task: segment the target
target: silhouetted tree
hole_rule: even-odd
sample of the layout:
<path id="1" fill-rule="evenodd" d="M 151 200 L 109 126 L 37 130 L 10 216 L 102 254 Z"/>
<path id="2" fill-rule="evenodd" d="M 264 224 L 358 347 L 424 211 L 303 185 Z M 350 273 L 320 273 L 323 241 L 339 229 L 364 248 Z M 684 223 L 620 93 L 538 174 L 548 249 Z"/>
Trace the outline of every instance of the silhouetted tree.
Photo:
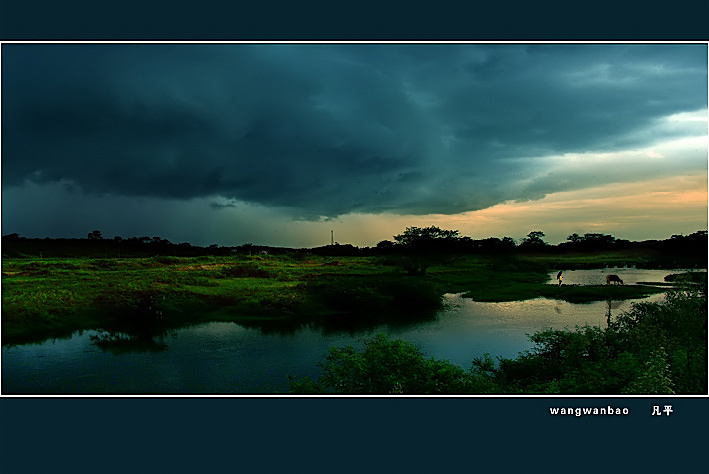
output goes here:
<path id="1" fill-rule="evenodd" d="M 587 233 L 582 236 L 576 233 L 568 236 L 566 243 L 560 244 L 560 247 L 564 247 L 579 251 L 594 250 L 606 250 L 616 248 L 618 247 L 618 242 L 614 236 L 598 233 Z"/>
<path id="2" fill-rule="evenodd" d="M 547 245 L 542 238 L 546 235 L 541 231 L 531 231 L 522 241 L 520 245 L 524 247 L 543 247 Z"/>
<path id="3" fill-rule="evenodd" d="M 379 250 L 383 251 L 387 251 L 391 250 L 395 247 L 395 243 L 391 241 L 387 240 L 383 240 L 378 243 L 376 247 Z"/>
<path id="4" fill-rule="evenodd" d="M 443 254 L 458 250 L 460 239 L 458 230 L 444 230 L 434 226 L 424 228 L 409 227 L 401 234 L 394 236 L 398 248 L 402 250 L 405 255 L 401 262 L 402 267 L 408 275 L 425 275 L 427 267 L 439 261 Z"/>
<path id="5" fill-rule="evenodd" d="M 432 250 L 434 247 L 438 249 L 445 247 L 450 248 L 459 238 L 459 231 L 455 230 L 444 230 L 434 226 L 424 228 L 412 227 L 408 227 L 404 233 L 394 236 L 395 241 L 399 244 L 413 250 Z"/>
<path id="6" fill-rule="evenodd" d="M 516 242 L 512 237 L 506 236 L 502 238 L 502 241 L 503 245 L 508 248 L 513 248 L 516 246 Z"/>
<path id="7" fill-rule="evenodd" d="M 569 235 L 567 238 L 568 241 L 573 243 L 578 242 L 582 240 L 582 237 L 577 233 L 576 233 Z"/>

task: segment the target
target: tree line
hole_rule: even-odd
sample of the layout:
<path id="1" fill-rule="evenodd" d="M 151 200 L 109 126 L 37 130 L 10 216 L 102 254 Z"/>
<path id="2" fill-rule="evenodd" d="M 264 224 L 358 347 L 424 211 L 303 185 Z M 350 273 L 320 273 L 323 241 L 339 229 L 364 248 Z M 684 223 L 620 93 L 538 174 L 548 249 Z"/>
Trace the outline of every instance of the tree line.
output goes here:
<path id="1" fill-rule="evenodd" d="M 559 255 L 577 253 L 596 253 L 617 251 L 640 252 L 653 255 L 660 259 L 667 258 L 698 262 L 705 266 L 707 259 L 707 250 L 708 246 L 707 231 L 703 230 L 687 235 L 676 234 L 664 240 L 631 241 L 600 233 L 572 234 L 568 236 L 566 241 L 555 245 L 546 243 L 544 231 L 532 231 L 518 242 L 510 237 L 497 238 L 493 237 L 478 240 L 462 235 L 457 231 L 443 230 L 437 227 L 409 227 L 402 233 L 394 236 L 393 241 L 380 241 L 375 248 L 382 253 L 401 253 L 419 255 L 438 253 L 482 254 L 486 255 L 507 254 L 544 254 Z"/>
<path id="2" fill-rule="evenodd" d="M 336 244 L 310 248 L 292 248 L 257 245 L 249 243 L 236 246 L 222 246 L 215 244 L 207 246 L 196 246 L 186 242 L 174 243 L 158 236 L 146 236 L 125 238 L 118 236 L 111 238 L 104 237 L 99 229 L 88 232 L 86 239 L 70 238 L 25 238 L 16 233 L 2 236 L 2 255 L 8 257 L 34 256 L 55 257 L 90 256 L 95 257 L 146 257 L 158 255 L 171 256 L 184 256 L 254 254 L 266 253 L 273 254 L 299 252 L 335 256 L 366 256 L 396 254 L 421 255 L 453 253 L 490 255 L 512 253 L 554 254 L 638 250 L 703 262 L 707 261 L 707 231 L 698 231 L 688 235 L 676 234 L 664 240 L 631 241 L 600 233 L 570 234 L 566 241 L 555 245 L 546 242 L 544 232 L 536 230 L 530 232 L 518 242 L 511 237 L 476 239 L 461 235 L 458 230 L 447 230 L 434 226 L 424 227 L 407 227 L 404 232 L 393 236 L 393 240 L 383 240 L 373 247 L 359 247 L 349 244 Z"/>

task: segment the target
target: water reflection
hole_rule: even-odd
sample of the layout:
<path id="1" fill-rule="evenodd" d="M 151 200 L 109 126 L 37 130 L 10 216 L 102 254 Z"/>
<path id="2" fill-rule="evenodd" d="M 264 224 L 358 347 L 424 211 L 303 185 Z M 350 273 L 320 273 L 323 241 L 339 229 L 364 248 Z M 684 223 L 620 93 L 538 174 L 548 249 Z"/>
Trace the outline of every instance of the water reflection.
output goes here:
<path id="1" fill-rule="evenodd" d="M 613 274 L 618 275 L 626 285 L 633 285 L 647 283 L 649 282 L 654 283 L 665 284 L 664 278 L 668 275 L 693 271 L 698 271 L 694 269 L 655 270 L 647 269 L 642 269 L 631 267 L 620 268 L 616 267 L 612 268 L 610 267 L 605 269 L 583 270 L 563 270 L 563 285 L 606 285 L 606 275 Z M 557 271 L 549 272 L 547 284 L 558 284 L 558 280 L 556 279 Z"/>
<path id="2" fill-rule="evenodd" d="M 91 343 L 103 350 L 116 354 L 121 354 L 133 352 L 141 353 L 142 352 L 158 352 L 166 350 L 168 346 L 164 341 L 163 337 L 153 336 L 149 336 L 144 334 L 136 335 L 127 333 L 107 331 L 104 330 L 96 334 L 89 335 Z"/>
<path id="3" fill-rule="evenodd" d="M 608 301 L 579 304 L 544 298 L 521 301 L 494 303 L 473 301 L 458 294 L 446 294 L 447 308 L 440 314 L 434 328 L 417 327 L 406 330 L 388 332 L 393 337 L 399 337 L 420 344 L 425 353 L 449 360 L 464 367 L 468 367 L 473 357 L 479 357 L 486 353 L 507 358 L 515 358 L 519 352 L 533 348 L 528 336 L 543 329 L 573 329 L 577 326 L 592 325 L 606 328 L 608 323 Z M 663 294 L 656 294 L 647 298 L 634 300 L 612 301 L 613 315 L 629 310 L 634 302 L 654 302 L 663 300 Z"/>
<path id="4" fill-rule="evenodd" d="M 305 329 L 315 330 L 326 335 L 348 334 L 355 335 L 371 331 L 377 328 L 385 327 L 396 328 L 404 328 L 424 323 L 434 323 L 440 313 L 440 308 L 431 308 L 425 307 L 406 311 L 395 311 L 387 313 L 373 312 L 329 314 L 321 317 L 300 320 L 292 317 L 257 318 L 240 320 L 236 323 L 247 328 L 259 330 L 264 334 L 286 336 L 293 336 Z"/>
<path id="5" fill-rule="evenodd" d="M 173 330 L 170 324 L 164 316 L 162 304 L 165 298 L 148 292 L 142 293 L 135 292 L 127 297 L 127 301 L 122 304 L 108 305 L 101 310 L 106 312 L 109 321 L 106 327 L 89 336 L 90 342 L 97 347 L 116 355 L 128 353 L 159 352 L 168 349 L 163 339 Z"/>
<path id="6" fill-rule="evenodd" d="M 426 355 L 447 360 L 463 367 L 469 367 L 473 358 L 486 354 L 514 359 L 521 351 L 533 348 L 528 335 L 547 328 L 564 329 L 587 324 L 607 327 L 609 318 L 629 309 L 634 301 L 660 301 L 664 295 L 658 294 L 641 300 L 609 301 L 581 304 L 543 298 L 521 301 L 494 303 L 477 302 L 457 294 L 447 294 L 443 309 L 436 313 L 423 315 L 416 322 L 396 316 L 386 321 L 367 321 L 361 324 L 356 319 L 311 322 L 282 320 L 209 323 L 176 329 L 169 329 L 157 318 L 151 324 L 75 333 L 71 338 L 50 340 L 43 343 L 2 347 L 2 393 L 150 393 L 155 394 L 224 393 L 271 393 L 288 391 L 288 375 L 317 378 L 320 370 L 317 364 L 323 361 L 330 347 L 352 345 L 361 348 L 363 340 L 383 331 L 393 338 L 402 338 L 418 345 Z M 582 284 L 584 275 L 569 271 L 563 282 Z M 647 275 L 647 269 L 636 277 L 637 281 L 661 279 L 665 276 Z M 598 270 L 592 278 L 600 278 Z"/>

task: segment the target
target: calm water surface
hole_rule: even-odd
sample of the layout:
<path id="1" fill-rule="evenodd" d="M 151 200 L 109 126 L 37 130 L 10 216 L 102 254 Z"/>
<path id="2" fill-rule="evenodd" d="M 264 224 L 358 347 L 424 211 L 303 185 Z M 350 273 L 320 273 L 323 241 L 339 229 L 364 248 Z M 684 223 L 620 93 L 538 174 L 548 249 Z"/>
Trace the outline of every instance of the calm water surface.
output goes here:
<path id="1" fill-rule="evenodd" d="M 688 269 L 666 270 L 654 270 L 631 268 L 608 268 L 599 270 L 569 270 L 563 271 L 563 284 L 584 285 L 599 285 L 606 284 L 606 276 L 610 274 L 614 274 L 619 276 L 623 280 L 624 284 L 636 284 L 644 282 L 663 282 L 665 276 L 674 273 L 679 273 L 693 271 Z M 557 272 L 551 272 L 549 275 L 549 283 L 557 284 L 556 276 Z"/>
<path id="2" fill-rule="evenodd" d="M 243 327 L 234 323 L 210 323 L 179 329 L 159 340 L 160 346 L 152 351 L 119 353 L 101 349 L 90 340 L 99 333 L 92 331 L 77 332 L 71 338 L 51 340 L 42 343 L 2 347 L 2 393 L 62 393 L 117 394 L 134 393 L 167 394 L 211 393 L 215 394 L 287 392 L 289 375 L 318 377 L 317 363 L 322 361 L 330 346 L 361 345 L 363 340 L 381 332 L 416 343 L 426 355 L 447 360 L 467 368 L 474 357 L 485 353 L 510 358 L 533 346 L 527 335 L 546 328 L 572 328 L 586 324 L 605 327 L 608 303 L 575 304 L 542 298 L 518 302 L 482 303 L 451 294 L 445 296 L 446 306 L 435 320 L 399 327 L 380 326 L 352 334 L 343 332 L 334 334 L 308 327 L 289 333 L 265 333 L 258 329 Z M 641 281 L 662 281 L 665 275 L 680 271 L 623 269 L 564 271 L 564 284 L 598 284 L 605 281 L 605 273 L 616 273 L 629 285 Z M 662 294 L 643 299 L 612 302 L 613 315 L 629 309 L 634 301 L 661 301 Z M 556 284 L 555 271 L 550 277 L 550 284 Z"/>

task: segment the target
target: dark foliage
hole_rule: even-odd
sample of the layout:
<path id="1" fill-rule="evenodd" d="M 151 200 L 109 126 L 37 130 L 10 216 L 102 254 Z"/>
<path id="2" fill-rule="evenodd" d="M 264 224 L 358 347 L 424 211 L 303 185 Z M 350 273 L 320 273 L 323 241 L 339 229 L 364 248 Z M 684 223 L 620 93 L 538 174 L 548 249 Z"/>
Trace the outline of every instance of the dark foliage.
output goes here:
<path id="1" fill-rule="evenodd" d="M 602 234 L 571 234 L 566 242 L 554 246 L 543 241 L 543 231 L 532 231 L 518 244 L 510 237 L 494 237 L 477 240 L 459 234 L 458 230 L 447 230 L 433 226 L 425 228 L 409 227 L 401 234 L 394 236 L 394 241 L 381 241 L 374 247 L 357 247 L 350 244 L 337 244 L 307 249 L 300 249 L 260 246 L 249 244 L 227 247 L 214 244 L 207 247 L 194 246 L 186 242 L 177 244 L 158 237 L 104 238 L 98 230 L 92 231 L 87 239 L 76 239 L 24 238 L 15 233 L 2 236 L 3 257 L 18 258 L 88 257 L 97 258 L 132 257 L 187 257 L 202 256 L 255 255 L 263 252 L 274 255 L 287 253 L 292 255 L 309 254 L 329 256 L 378 256 L 402 255 L 419 257 L 419 262 L 411 260 L 408 268 L 402 267 L 408 274 L 425 274 L 428 266 L 443 254 L 512 255 L 536 254 L 593 253 L 623 250 L 633 254 L 647 255 L 645 262 L 648 267 L 661 268 L 695 267 L 706 265 L 708 244 L 707 231 L 699 231 L 689 235 L 673 235 L 669 240 L 633 242 Z"/>
<path id="2" fill-rule="evenodd" d="M 310 283 L 306 289 L 311 303 L 326 308 L 325 313 L 336 313 L 335 317 L 329 316 L 326 323 L 330 326 L 338 325 L 344 328 L 359 325 L 368 325 L 374 322 L 396 323 L 398 321 L 410 322 L 411 320 L 432 318 L 441 306 L 440 293 L 432 282 L 414 278 L 383 277 L 369 278 L 354 276 L 330 278 Z"/>
<path id="3" fill-rule="evenodd" d="M 628 394 L 658 395 L 679 394 L 707 394 L 707 310 L 706 287 L 671 291 L 664 302 L 637 304 L 629 311 L 612 320 L 607 329 L 586 326 L 572 331 L 551 329 L 535 333 L 531 338 L 536 347 L 514 359 L 500 359 L 497 368 L 489 356 L 474 360 L 469 371 L 445 361 L 428 359 L 412 344 L 380 335 L 364 343 L 364 349 L 359 351 L 352 347 L 333 348 L 322 365 L 323 375 L 317 380 L 291 380 L 291 391 L 297 393 L 334 393 L 349 394 L 372 393 L 416 394 L 439 393 Z"/>
<path id="4" fill-rule="evenodd" d="M 219 276 L 226 278 L 268 278 L 272 275 L 266 269 L 254 263 L 247 262 L 249 263 L 241 263 L 225 266 L 219 271 Z"/>
<path id="5" fill-rule="evenodd" d="M 499 382 L 510 390 L 528 393 L 618 394 L 623 393 L 652 394 L 707 394 L 707 327 L 706 288 L 671 291 L 662 304 L 640 303 L 611 321 L 607 329 L 586 326 L 572 331 L 549 330 L 538 332 L 532 338 L 537 347 L 514 360 L 502 360 L 496 375 Z"/>
<path id="6" fill-rule="evenodd" d="M 420 349 L 406 341 L 389 339 L 386 335 L 381 334 L 365 342 L 363 351 L 358 351 L 352 346 L 331 349 L 324 364 L 322 376 L 316 381 L 307 378 L 300 380 L 291 379 L 291 391 L 295 393 L 383 394 L 445 394 L 468 393 L 487 393 L 493 388 L 489 376 L 482 371 L 472 369 L 467 371 L 451 363 L 433 358 L 426 359 Z"/>

